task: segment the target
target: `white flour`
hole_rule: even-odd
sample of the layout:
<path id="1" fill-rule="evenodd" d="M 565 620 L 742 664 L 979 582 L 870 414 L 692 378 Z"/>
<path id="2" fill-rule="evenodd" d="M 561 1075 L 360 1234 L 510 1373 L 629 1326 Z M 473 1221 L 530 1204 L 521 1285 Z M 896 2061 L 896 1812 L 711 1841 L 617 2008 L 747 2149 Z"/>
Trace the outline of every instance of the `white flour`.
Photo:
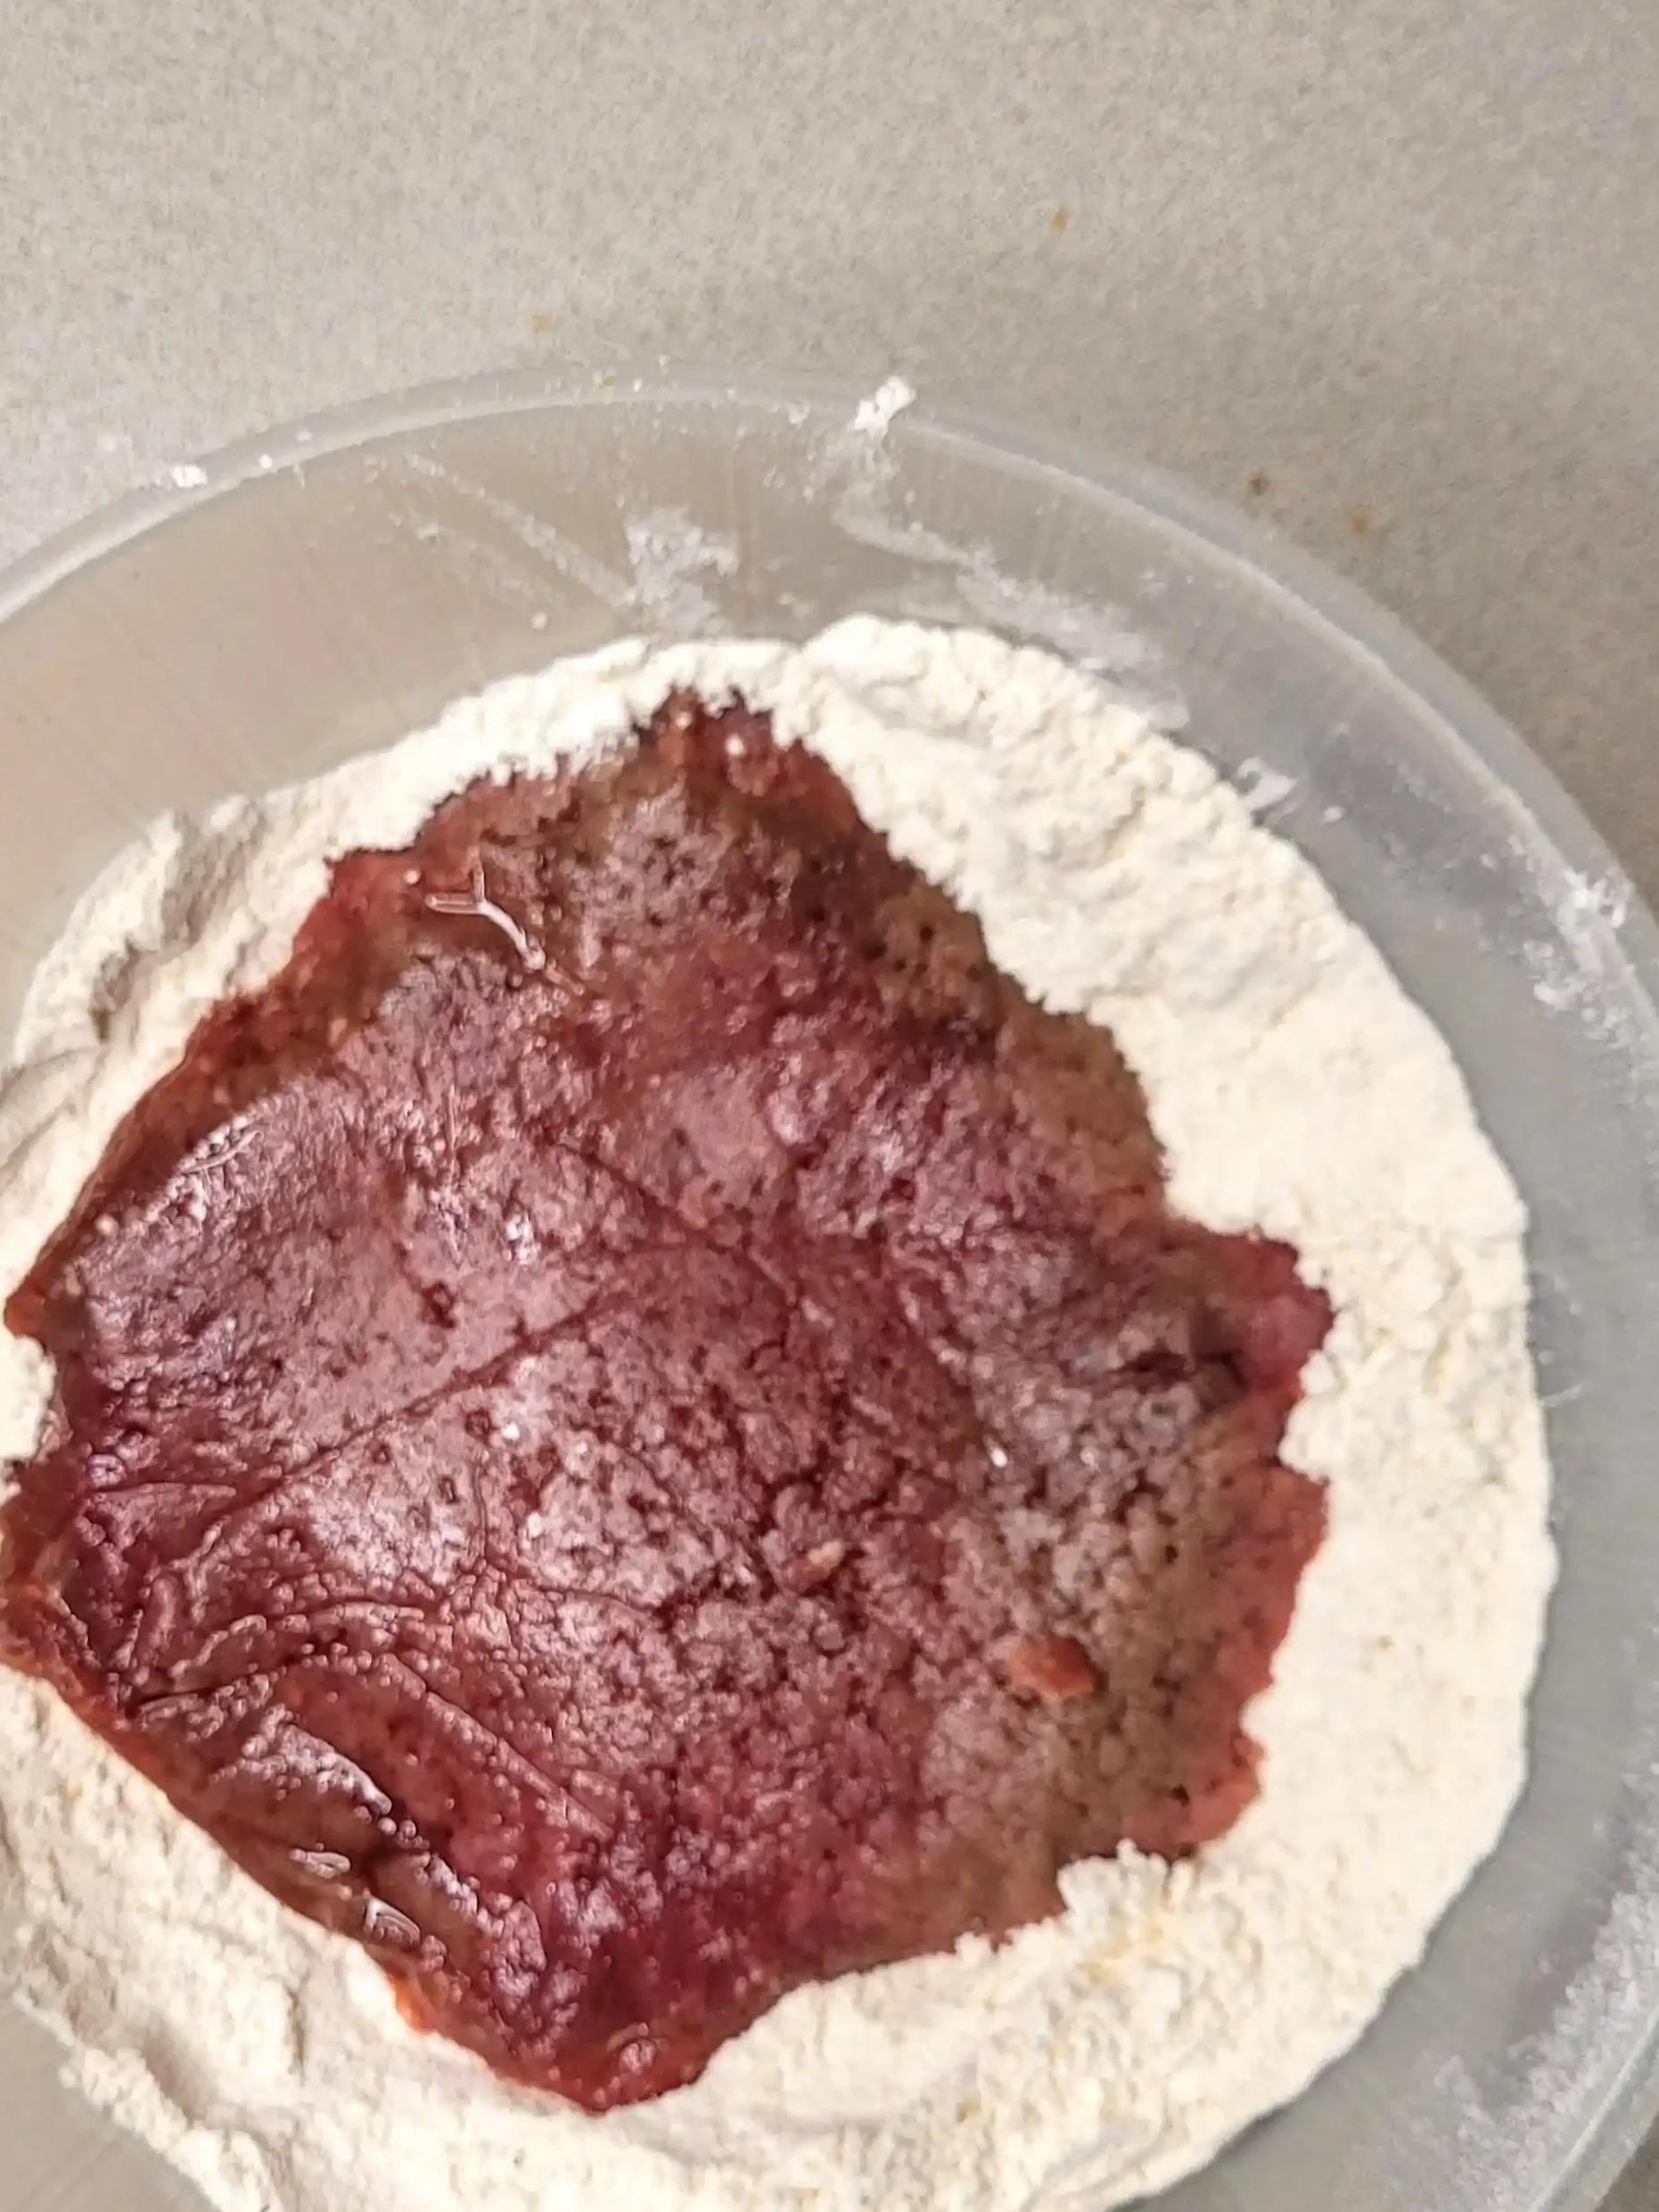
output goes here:
<path id="1" fill-rule="evenodd" d="M 1294 1242 L 1339 1315 L 1291 1426 L 1285 1456 L 1330 1484 L 1331 1526 L 1252 1728 L 1266 1749 L 1262 1797 L 1223 1841 L 1178 1869 L 1131 1856 L 1071 1870 L 1065 1919 L 1014 1939 L 795 1994 L 720 2054 L 696 2087 L 600 2122 L 505 2087 L 459 2050 L 403 2028 L 382 1977 L 355 1947 L 283 1911 L 41 1691 L 0 1679 L 0 1895 L 15 1907 L 12 1969 L 26 2002 L 66 2039 L 71 2078 L 189 2173 L 228 2212 L 1044 2212 L 1118 2201 L 1189 2171 L 1251 2117 L 1290 2097 L 1356 2036 L 1505 1820 L 1522 1774 L 1523 1710 L 1550 1574 L 1541 1422 L 1527 1352 L 1521 1202 L 1478 1128 L 1448 1050 L 1311 873 L 1197 757 L 1157 736 L 1080 671 L 986 637 L 856 620 L 796 650 L 760 643 L 619 648 L 498 687 L 389 753 L 265 801 L 231 801 L 203 824 L 160 823 L 94 885 L 35 982 L 0 1104 L 0 1292 L 9 1289 L 77 1194 L 119 1116 L 167 1069 L 209 1004 L 274 972 L 340 851 L 405 843 L 436 802 L 473 778 L 612 748 L 672 685 L 743 694 L 831 761 L 892 845 L 981 917 L 994 958 L 1039 999 L 1108 1024 L 1143 1081 L 1179 1208 L 1220 1229 L 1256 1226 Z M 46 1382 L 37 1356 L 7 1338 L 0 1347 L 0 1458 L 31 1448 Z"/>

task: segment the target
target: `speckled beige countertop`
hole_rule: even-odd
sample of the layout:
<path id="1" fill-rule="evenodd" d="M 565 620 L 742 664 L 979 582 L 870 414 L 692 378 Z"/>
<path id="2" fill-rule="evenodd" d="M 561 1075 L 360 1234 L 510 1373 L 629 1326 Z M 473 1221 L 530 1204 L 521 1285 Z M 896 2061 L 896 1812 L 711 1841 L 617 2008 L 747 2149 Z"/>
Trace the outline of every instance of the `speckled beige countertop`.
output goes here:
<path id="1" fill-rule="evenodd" d="M 1577 793 L 1650 898 L 1659 895 L 1659 17 L 1654 0 L 1074 0 L 1067 7 L 975 0 L 30 0 L 8 12 L 0 69 L 0 557 L 12 556 L 132 483 L 259 423 L 431 377 L 539 358 L 604 366 L 657 354 L 909 377 L 930 399 L 973 403 L 1149 456 L 1261 513 L 1358 579 L 1486 690 Z M 1659 2208 L 1659 2155 L 1614 2196 L 1618 2212 Z"/>

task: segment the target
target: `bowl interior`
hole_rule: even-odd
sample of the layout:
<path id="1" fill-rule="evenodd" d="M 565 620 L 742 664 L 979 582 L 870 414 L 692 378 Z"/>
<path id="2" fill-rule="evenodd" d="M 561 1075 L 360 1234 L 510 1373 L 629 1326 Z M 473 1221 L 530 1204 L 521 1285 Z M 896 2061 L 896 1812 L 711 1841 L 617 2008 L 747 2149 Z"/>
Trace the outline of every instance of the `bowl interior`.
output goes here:
<path id="1" fill-rule="evenodd" d="M 1166 2201 L 1179 2212 L 1585 2212 L 1647 2118 L 1659 1961 L 1659 1502 L 1647 1458 L 1659 1418 L 1659 1281 L 1648 1260 L 1659 1216 L 1659 939 L 1605 852 L 1555 786 L 1471 694 L 1355 595 L 1232 518 L 1142 473 L 1068 462 L 903 411 L 885 428 L 855 428 L 853 394 L 733 390 L 713 381 L 599 389 L 513 380 L 344 417 L 225 456 L 201 486 L 134 502 L 0 586 L 0 1027 L 9 1027 L 29 971 L 93 871 L 158 811 L 308 775 L 419 726 L 456 695 L 628 631 L 803 634 L 851 610 L 985 624 L 1090 661 L 1167 717 L 1185 700 L 1188 738 L 1252 792 L 1266 818 L 1309 854 L 1450 1039 L 1534 1213 L 1535 1342 L 1550 1414 L 1564 1566 L 1534 1708 L 1532 1780 L 1509 1832 L 1357 2052 Z M 193 2201 L 186 2188 L 56 2088 L 45 2038 L 0 2017 L 0 2208 L 152 2212 Z M 1075 2212 L 1098 2204 L 1097 2177 L 1077 2173 Z"/>

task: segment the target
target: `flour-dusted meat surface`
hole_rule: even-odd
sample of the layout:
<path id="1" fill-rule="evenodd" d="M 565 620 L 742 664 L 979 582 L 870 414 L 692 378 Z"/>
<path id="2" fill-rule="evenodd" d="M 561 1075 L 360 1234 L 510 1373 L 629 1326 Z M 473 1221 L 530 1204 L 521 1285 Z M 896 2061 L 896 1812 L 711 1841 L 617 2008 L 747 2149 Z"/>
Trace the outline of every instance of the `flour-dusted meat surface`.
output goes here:
<path id="1" fill-rule="evenodd" d="M 117 1137 L 94 1181 L 6 1311 L 57 1364 L 48 1432 L 3 1515 L 0 1651 L 37 1673 L 274 1893 L 371 1948 L 414 2019 L 467 2043 L 505 2073 L 599 2109 L 675 2087 L 792 1986 L 1015 1928 L 1057 1909 L 1056 1870 L 1124 1845 L 1179 1854 L 1223 1832 L 1256 1788 L 1243 1706 L 1262 1687 L 1324 1522 L 1321 1490 L 1275 1456 L 1303 1362 L 1330 1319 L 1283 1246 L 1210 1234 L 1170 1214 L 1139 1090 L 1105 1033 L 1036 1009 L 990 965 L 977 926 L 887 851 L 823 763 L 773 743 L 764 717 L 676 698 L 623 761 L 560 778 L 477 787 L 439 810 L 407 851 L 349 858 L 272 985 L 217 1012 Z"/>

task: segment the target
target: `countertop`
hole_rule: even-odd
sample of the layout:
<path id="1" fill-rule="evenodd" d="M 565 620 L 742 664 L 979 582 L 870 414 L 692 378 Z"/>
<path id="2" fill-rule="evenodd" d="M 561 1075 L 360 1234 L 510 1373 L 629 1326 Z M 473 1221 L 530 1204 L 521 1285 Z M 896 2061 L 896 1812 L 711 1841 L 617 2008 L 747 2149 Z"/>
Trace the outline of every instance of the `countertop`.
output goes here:
<path id="1" fill-rule="evenodd" d="M 573 0 L 37 0 L 8 18 L 0 80 L 0 559 L 16 555 L 107 498 L 240 432 L 329 404 L 441 375 L 545 359 L 605 366 L 658 355 L 908 378 L 930 399 L 975 404 L 1146 456 L 1258 513 L 1358 579 L 1487 692 L 1573 788 L 1651 900 L 1659 882 L 1659 8 L 1633 0 L 1076 0 L 1066 7 L 977 0 L 635 0 L 625 9 Z M 1616 2212 L 1659 2208 L 1659 2150 L 1614 2192 Z"/>

